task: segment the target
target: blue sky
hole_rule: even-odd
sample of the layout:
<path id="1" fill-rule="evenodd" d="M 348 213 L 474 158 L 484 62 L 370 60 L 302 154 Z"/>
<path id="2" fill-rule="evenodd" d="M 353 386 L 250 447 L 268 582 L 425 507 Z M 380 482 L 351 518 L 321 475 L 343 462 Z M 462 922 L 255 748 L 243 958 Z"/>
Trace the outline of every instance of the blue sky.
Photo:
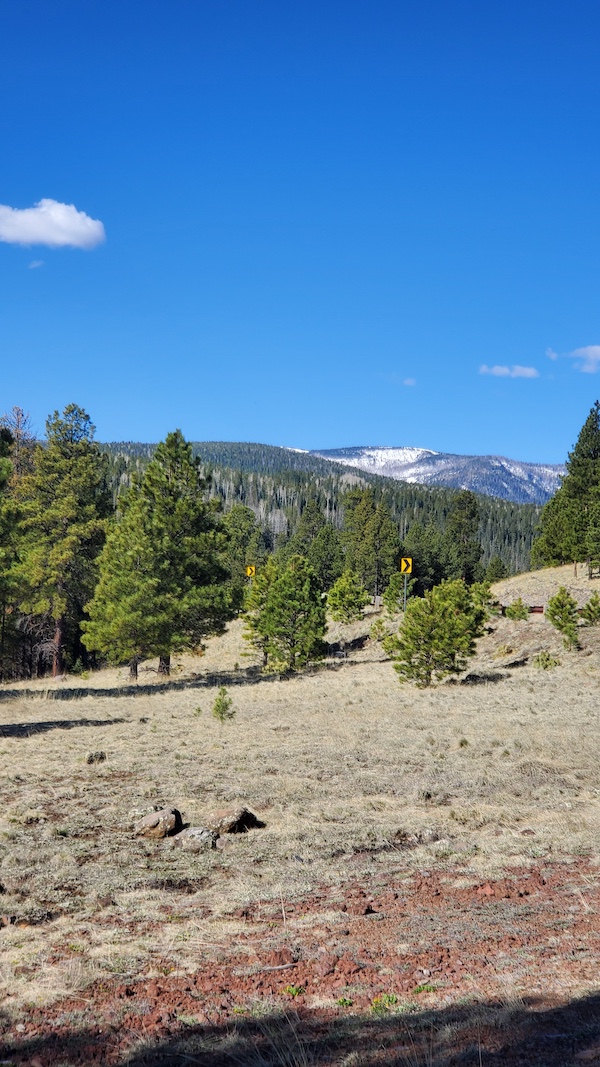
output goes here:
<path id="1" fill-rule="evenodd" d="M 496 453 L 536 461 L 562 462 L 600 389 L 599 131 L 600 103 L 600 6 L 591 0 L 394 2 L 243 0 L 52 0 L 3 5 L 0 58 L 0 342 L 3 411 L 17 403 L 30 412 L 40 432 L 47 413 L 74 400 L 90 411 L 102 440 L 158 440 L 178 425 L 190 439 L 250 440 L 308 448 L 364 444 L 407 444 L 463 453 Z"/>

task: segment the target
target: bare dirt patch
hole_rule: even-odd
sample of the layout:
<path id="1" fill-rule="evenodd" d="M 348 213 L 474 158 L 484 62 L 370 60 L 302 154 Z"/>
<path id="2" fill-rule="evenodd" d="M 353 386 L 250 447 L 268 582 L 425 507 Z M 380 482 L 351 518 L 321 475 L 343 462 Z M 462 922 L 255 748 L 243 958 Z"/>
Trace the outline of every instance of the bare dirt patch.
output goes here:
<path id="1" fill-rule="evenodd" d="M 0 831 L 0 982 L 8 1060 L 21 1063 L 185 1063 L 278 1063 L 270 1047 L 280 1031 L 312 1057 L 290 1063 L 430 1063 L 474 1062 L 477 1025 L 490 1063 L 567 1063 L 592 1029 L 586 996 L 597 990 L 599 774 L 598 639 L 595 629 L 581 629 L 583 652 L 565 653 L 546 619 L 531 617 L 524 623 L 496 620 L 463 679 L 428 692 L 401 685 L 376 644 L 359 640 L 348 658 L 291 680 L 261 680 L 246 668 L 238 623 L 199 660 L 185 658 L 172 686 L 143 684 L 124 693 L 118 672 L 99 672 L 68 700 L 46 699 L 47 682 L 30 693 L 0 701 L 1 810 Z M 132 835 L 134 823 L 154 808 L 177 807 L 187 824 L 199 825 L 210 811 L 230 805 L 251 808 L 265 827 L 221 838 L 222 849 L 199 855 Z M 566 1038 L 548 1036 L 541 1059 L 524 1050 L 532 1026 L 559 1033 L 552 1013 L 577 999 Z M 221 726 L 210 715 L 219 664 L 230 675 L 236 718 Z M 531 662 L 540 647 L 556 651 L 562 666 L 541 672 Z M 423 1043 L 429 1026 L 440 1046 L 434 1060 Z M 290 1030 L 296 1009 L 303 1020 L 296 1039 Z M 107 759 L 87 763 L 88 754 L 100 750 Z"/>

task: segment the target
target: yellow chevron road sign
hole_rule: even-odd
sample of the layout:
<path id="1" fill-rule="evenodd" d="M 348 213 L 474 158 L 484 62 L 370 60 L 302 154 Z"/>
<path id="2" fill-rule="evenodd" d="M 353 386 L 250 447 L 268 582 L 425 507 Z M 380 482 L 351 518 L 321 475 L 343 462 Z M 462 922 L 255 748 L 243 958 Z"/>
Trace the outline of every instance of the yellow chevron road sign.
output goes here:
<path id="1" fill-rule="evenodd" d="M 413 561 L 412 557 L 406 557 L 401 559 L 400 564 L 400 572 L 407 575 L 412 573 Z"/>

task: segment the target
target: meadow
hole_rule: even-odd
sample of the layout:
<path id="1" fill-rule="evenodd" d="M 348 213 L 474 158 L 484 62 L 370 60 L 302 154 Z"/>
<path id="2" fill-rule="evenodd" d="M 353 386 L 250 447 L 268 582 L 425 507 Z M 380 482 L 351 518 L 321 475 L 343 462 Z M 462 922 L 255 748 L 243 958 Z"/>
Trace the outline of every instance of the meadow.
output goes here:
<path id="1" fill-rule="evenodd" d="M 450 892 L 491 884 L 507 875 L 556 864 L 584 864 L 589 885 L 596 887 L 600 801 L 599 628 L 581 628 L 582 651 L 567 653 L 543 615 L 519 622 L 495 618 L 463 677 L 425 691 L 399 682 L 392 666 L 368 634 L 374 613 L 342 634 L 354 646 L 346 660 L 330 659 L 301 675 L 262 679 L 245 655 L 239 619 L 199 657 L 182 656 L 170 683 L 159 680 L 154 663 L 145 664 L 137 686 L 128 684 L 125 670 L 105 670 L 89 677 L 5 686 L 0 695 L 2 806 L 0 813 L 0 984 L 7 1033 L 29 1014 L 112 983 L 191 975 L 235 949 L 237 970 L 255 967 L 256 942 L 246 943 L 249 916 L 261 925 L 261 938 L 274 950 L 290 942 L 317 899 L 329 899 L 330 929 L 345 918 L 330 902 L 341 900 L 349 882 L 376 894 L 426 877 L 440 879 Z M 197 854 L 133 835 L 134 822 L 154 809 L 176 806 L 186 824 L 200 827 L 209 810 L 247 806 L 266 825 L 244 834 L 222 835 L 215 850 Z M 220 684 L 226 684 L 236 715 L 220 724 L 210 711 Z M 531 661 L 542 647 L 561 661 L 553 670 L 540 670 Z M 565 992 L 552 968 L 542 983 L 545 996 Z M 570 994 L 590 991 L 588 972 L 571 981 Z M 303 999 L 308 1007 L 330 1003 L 321 991 Z"/>

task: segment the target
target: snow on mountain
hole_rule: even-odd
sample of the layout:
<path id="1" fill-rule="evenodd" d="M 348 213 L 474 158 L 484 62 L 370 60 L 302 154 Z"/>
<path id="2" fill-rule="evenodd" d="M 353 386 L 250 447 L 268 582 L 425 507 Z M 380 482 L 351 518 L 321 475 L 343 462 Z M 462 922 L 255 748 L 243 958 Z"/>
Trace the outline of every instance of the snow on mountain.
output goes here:
<path id="1" fill-rule="evenodd" d="M 499 456 L 465 456 L 435 452 L 428 449 L 409 447 L 371 446 L 354 446 L 340 449 L 313 450 L 311 454 L 373 473 L 407 482 L 443 486 L 448 488 L 469 489 L 476 492 L 517 502 L 542 504 L 555 493 L 565 472 L 565 466 L 522 462 Z"/>

